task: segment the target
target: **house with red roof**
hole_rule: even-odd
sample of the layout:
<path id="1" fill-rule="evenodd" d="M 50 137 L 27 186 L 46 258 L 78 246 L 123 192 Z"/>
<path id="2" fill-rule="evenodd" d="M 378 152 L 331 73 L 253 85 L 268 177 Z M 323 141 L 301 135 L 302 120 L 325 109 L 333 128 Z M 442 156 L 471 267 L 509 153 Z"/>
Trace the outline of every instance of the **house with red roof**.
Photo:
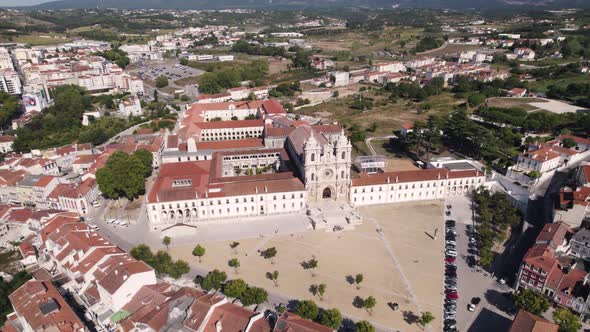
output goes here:
<path id="1" fill-rule="evenodd" d="M 17 318 L 8 320 L 7 324 L 19 331 L 32 331 L 47 332 L 62 331 L 81 332 L 90 331 L 79 318 L 54 285 L 48 280 L 41 281 L 35 280 L 29 280 L 18 289 L 8 296 Z"/>
<path id="2" fill-rule="evenodd" d="M 516 315 L 512 323 L 508 332 L 559 332 L 559 326 L 551 322 L 544 318 L 534 315 L 527 311 L 520 309 Z"/>

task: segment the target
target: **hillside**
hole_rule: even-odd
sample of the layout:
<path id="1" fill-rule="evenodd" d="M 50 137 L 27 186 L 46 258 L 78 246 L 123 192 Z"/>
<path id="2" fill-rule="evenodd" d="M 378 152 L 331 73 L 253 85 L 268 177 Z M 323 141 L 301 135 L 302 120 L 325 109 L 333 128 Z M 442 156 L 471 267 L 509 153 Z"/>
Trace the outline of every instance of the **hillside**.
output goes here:
<path id="1" fill-rule="evenodd" d="M 157 9 L 209 9 L 232 8 L 261 8 L 282 9 L 322 7 L 341 7 L 346 6 L 380 8 L 389 8 L 395 6 L 410 8 L 411 7 L 442 8 L 500 8 L 510 6 L 518 6 L 554 8 L 575 7 L 590 7 L 590 1 L 584 0 L 245 0 L 150 0 L 58 0 L 30 7 L 32 9 L 60 9 L 83 8 L 111 8 L 134 9 L 148 8 Z"/>

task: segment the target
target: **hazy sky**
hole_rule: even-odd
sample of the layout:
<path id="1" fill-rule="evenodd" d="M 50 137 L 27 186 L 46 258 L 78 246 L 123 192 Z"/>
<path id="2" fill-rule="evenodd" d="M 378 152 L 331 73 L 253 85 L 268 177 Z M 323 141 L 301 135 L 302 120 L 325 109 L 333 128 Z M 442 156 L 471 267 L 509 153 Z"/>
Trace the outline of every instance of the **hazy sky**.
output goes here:
<path id="1" fill-rule="evenodd" d="M 41 3 L 52 1 L 53 0 L 0 0 L 0 7 L 3 6 L 24 6 L 35 5 Z"/>

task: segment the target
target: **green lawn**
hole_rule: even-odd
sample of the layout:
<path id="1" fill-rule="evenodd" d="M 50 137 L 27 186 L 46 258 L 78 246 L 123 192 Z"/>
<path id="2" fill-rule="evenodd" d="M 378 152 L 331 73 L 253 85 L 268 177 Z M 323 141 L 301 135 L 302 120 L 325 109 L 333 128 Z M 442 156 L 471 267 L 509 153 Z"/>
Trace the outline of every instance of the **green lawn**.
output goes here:
<path id="1" fill-rule="evenodd" d="M 539 92 L 546 92 L 550 85 L 554 85 L 564 87 L 572 83 L 587 83 L 590 81 L 590 77 L 588 74 L 569 73 L 562 75 L 558 78 L 552 78 L 535 81 L 528 83 L 531 90 Z"/>

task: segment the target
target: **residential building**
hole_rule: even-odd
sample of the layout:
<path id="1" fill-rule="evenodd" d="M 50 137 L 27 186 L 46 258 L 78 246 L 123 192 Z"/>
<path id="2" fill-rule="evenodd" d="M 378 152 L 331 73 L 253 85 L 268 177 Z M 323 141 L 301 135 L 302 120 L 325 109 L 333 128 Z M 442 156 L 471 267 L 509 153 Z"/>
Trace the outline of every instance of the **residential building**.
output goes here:
<path id="1" fill-rule="evenodd" d="M 143 114 L 143 109 L 142 111 L 141 103 L 139 98 L 135 96 L 130 96 L 119 103 L 119 111 L 122 115 L 126 117 L 133 116 L 139 116 Z"/>
<path id="2" fill-rule="evenodd" d="M 1 135 L 0 138 L 0 153 L 5 154 L 13 151 L 13 143 L 15 139 L 15 137 L 8 135 Z"/>
<path id="3" fill-rule="evenodd" d="M 534 315 L 527 311 L 520 309 L 517 313 L 512 323 L 508 332 L 558 332 L 559 326 L 551 322 L 544 318 Z"/>
<path id="4" fill-rule="evenodd" d="M 22 84 L 17 72 L 11 69 L 2 69 L 0 72 L 0 91 L 5 92 L 12 95 L 18 95 L 22 94 L 22 88 L 23 90 Z"/>

